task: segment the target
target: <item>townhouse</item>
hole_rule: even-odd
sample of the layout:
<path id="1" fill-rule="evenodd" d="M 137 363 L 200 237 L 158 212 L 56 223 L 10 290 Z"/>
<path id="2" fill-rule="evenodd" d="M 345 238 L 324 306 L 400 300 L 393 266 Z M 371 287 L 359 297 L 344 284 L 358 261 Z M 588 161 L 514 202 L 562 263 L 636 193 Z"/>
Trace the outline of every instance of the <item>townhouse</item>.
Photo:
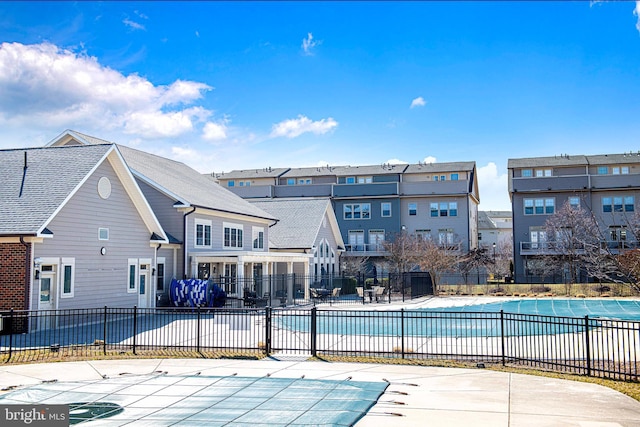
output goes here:
<path id="1" fill-rule="evenodd" d="M 626 227 L 638 208 L 637 203 L 640 196 L 640 153 L 625 153 L 621 154 L 586 155 L 565 155 L 546 157 L 508 159 L 508 186 L 512 204 L 515 278 L 519 282 L 535 281 L 535 273 L 532 267 L 536 261 L 554 253 L 547 243 L 548 237 L 545 231 L 545 221 L 566 203 L 584 208 L 591 212 L 599 225 L 603 240 L 602 244 L 615 253 L 622 249 L 636 246 L 635 239 Z M 580 277 L 584 282 L 588 277 Z"/>

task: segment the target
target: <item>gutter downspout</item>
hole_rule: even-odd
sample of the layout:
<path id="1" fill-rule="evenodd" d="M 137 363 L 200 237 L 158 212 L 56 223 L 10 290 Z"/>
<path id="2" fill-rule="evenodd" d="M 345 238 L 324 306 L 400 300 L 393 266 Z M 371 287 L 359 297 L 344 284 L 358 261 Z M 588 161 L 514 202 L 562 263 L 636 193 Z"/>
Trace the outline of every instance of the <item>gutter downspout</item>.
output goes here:
<path id="1" fill-rule="evenodd" d="M 187 277 L 187 260 L 188 262 L 187 256 L 188 252 L 187 251 L 187 217 L 191 214 L 196 211 L 196 207 L 193 207 L 192 210 L 183 215 L 183 228 L 184 232 L 183 245 L 183 256 L 184 260 L 183 273 L 183 278 L 186 279 Z"/>
<path id="2" fill-rule="evenodd" d="M 24 310 L 29 310 L 29 291 L 31 287 L 31 273 L 30 268 L 31 248 L 29 244 L 25 242 L 24 237 L 20 235 L 20 242 L 25 248 L 25 283 Z"/>

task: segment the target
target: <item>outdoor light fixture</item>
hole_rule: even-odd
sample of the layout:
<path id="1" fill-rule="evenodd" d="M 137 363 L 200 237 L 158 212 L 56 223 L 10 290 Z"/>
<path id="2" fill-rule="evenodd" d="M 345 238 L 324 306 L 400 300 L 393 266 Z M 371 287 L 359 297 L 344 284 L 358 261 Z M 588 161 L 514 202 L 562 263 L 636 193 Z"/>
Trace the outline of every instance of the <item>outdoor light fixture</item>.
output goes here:
<path id="1" fill-rule="evenodd" d="M 107 252 L 106 247 L 101 247 L 100 252 L 100 254 L 104 256 L 104 254 L 105 256 Z"/>

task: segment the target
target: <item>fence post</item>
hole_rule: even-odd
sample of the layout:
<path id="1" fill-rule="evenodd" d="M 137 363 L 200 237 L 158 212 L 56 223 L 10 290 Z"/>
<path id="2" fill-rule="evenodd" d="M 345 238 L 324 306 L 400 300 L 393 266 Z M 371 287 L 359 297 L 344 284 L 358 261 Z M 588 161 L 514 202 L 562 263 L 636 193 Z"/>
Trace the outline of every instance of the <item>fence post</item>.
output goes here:
<path id="1" fill-rule="evenodd" d="M 586 356 L 586 360 L 587 376 L 591 376 L 591 356 L 589 332 L 589 319 L 588 315 L 585 315 L 585 342 Z"/>
<path id="2" fill-rule="evenodd" d="M 133 354 L 136 355 L 136 345 L 137 325 L 137 306 L 134 306 L 133 315 Z"/>
<path id="3" fill-rule="evenodd" d="M 9 349 L 8 360 L 6 361 L 10 361 L 12 356 L 12 343 L 13 339 L 14 321 L 14 312 L 13 308 L 10 309 L 9 322 Z"/>
<path id="4" fill-rule="evenodd" d="M 265 309 L 265 352 L 266 356 L 269 356 L 272 350 L 271 345 L 271 320 L 272 322 L 271 315 L 271 307 L 267 306 Z"/>
<path id="5" fill-rule="evenodd" d="M 200 306 L 197 306 L 197 335 L 196 339 L 197 347 L 197 352 L 200 353 L 200 349 L 201 345 L 200 341 L 201 321 L 201 311 Z"/>
<path id="6" fill-rule="evenodd" d="M 404 359 L 405 357 L 405 343 L 404 345 L 405 340 L 405 336 L 404 317 L 405 309 L 401 307 L 401 358 Z"/>
<path id="7" fill-rule="evenodd" d="M 402 301 L 405 302 L 405 274 L 404 272 L 402 273 L 398 273 L 399 278 L 400 277 L 402 293 Z"/>
<path id="8" fill-rule="evenodd" d="M 501 309 L 500 312 L 501 334 L 501 347 L 502 361 L 502 365 L 504 366 L 506 365 L 505 346 L 505 339 L 504 318 L 504 310 Z"/>
<path id="9" fill-rule="evenodd" d="M 311 323 L 310 327 L 311 343 L 311 353 L 312 357 L 317 357 L 317 307 L 314 306 L 311 310 Z"/>
<path id="10" fill-rule="evenodd" d="M 106 355 L 106 351 L 107 333 L 107 307 L 105 304 L 104 308 L 103 321 L 103 355 Z"/>

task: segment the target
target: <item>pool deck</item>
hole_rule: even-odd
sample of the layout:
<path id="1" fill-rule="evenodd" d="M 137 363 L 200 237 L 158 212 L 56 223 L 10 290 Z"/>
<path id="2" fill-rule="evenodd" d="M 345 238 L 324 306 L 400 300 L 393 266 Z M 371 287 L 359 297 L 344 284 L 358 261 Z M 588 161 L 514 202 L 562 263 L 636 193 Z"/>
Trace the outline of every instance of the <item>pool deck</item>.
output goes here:
<path id="1" fill-rule="evenodd" d="M 9 393 L 13 390 L 43 383 L 73 381 L 94 381 L 126 375 L 130 376 L 155 374 L 178 375 L 226 376 L 235 374 L 250 377 L 308 378 L 313 379 L 344 380 L 350 377 L 354 381 L 387 381 L 391 384 L 370 411 L 356 423 L 356 427 L 435 426 L 540 427 L 565 426 L 588 427 L 640 427 L 640 402 L 613 390 L 594 384 L 480 369 L 463 369 L 376 364 L 337 363 L 305 360 L 299 356 L 276 355 L 262 360 L 160 359 L 107 360 L 0 366 L 0 394 Z M 115 417 L 108 422 L 91 422 L 86 425 L 119 425 Z M 127 425 L 152 425 L 142 416 L 138 421 Z"/>

